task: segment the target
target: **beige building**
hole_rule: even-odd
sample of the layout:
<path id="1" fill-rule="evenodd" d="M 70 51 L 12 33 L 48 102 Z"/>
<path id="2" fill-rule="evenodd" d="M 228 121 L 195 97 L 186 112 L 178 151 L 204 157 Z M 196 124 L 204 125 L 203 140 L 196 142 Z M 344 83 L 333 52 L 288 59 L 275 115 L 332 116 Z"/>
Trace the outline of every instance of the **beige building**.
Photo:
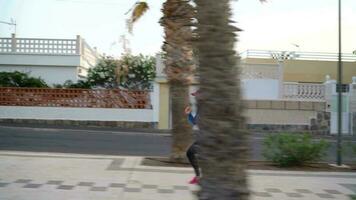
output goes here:
<path id="1" fill-rule="evenodd" d="M 247 109 L 245 113 L 250 128 L 261 131 L 274 131 L 278 130 L 293 131 L 313 131 L 324 134 L 330 133 L 330 117 L 332 117 L 328 109 L 328 103 L 327 98 L 328 92 L 326 88 L 331 87 L 330 80 L 328 85 L 326 79 L 336 79 L 337 71 L 337 54 L 325 53 L 316 53 L 273 51 L 247 51 L 241 54 L 241 78 L 243 95 Z M 156 87 L 160 89 L 159 96 L 159 111 L 158 128 L 163 129 L 169 129 L 171 126 L 171 117 L 169 85 L 163 72 L 163 65 L 158 57 Z M 350 55 L 343 55 L 344 83 L 352 83 L 352 76 L 356 76 L 356 55 L 348 54 Z M 198 86 L 198 83 L 194 83 L 192 89 Z"/>
<path id="2" fill-rule="evenodd" d="M 255 50 L 249 50 L 241 54 L 242 64 L 255 65 L 277 65 L 281 64 L 283 68 L 283 81 L 286 82 L 313 83 L 324 83 L 326 75 L 330 75 L 330 78 L 336 80 L 337 78 L 338 54 L 334 53 L 324 53 L 302 52 L 271 51 Z M 350 54 L 343 54 L 342 60 L 343 68 L 343 83 L 352 83 L 352 76 L 356 76 L 356 55 Z"/>

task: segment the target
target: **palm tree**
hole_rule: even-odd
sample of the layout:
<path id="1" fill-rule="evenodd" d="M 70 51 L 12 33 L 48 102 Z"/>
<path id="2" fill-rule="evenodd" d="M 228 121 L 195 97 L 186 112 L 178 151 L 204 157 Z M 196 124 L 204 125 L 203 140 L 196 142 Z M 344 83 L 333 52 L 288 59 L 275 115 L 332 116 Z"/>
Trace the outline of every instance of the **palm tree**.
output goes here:
<path id="1" fill-rule="evenodd" d="M 198 100 L 200 116 L 199 125 L 201 136 L 199 143 L 201 152 L 199 156 L 203 176 L 200 181 L 201 189 L 198 194 L 200 199 L 209 200 L 217 199 L 222 200 L 245 200 L 249 198 L 249 192 L 245 170 L 247 166 L 247 161 L 248 149 L 247 145 L 248 135 L 245 124 L 245 119 L 243 116 L 244 108 L 241 98 L 238 64 L 239 58 L 234 50 L 238 28 L 231 25 L 231 9 L 229 4 L 229 0 L 195 0 L 197 15 L 197 33 L 198 37 L 195 44 L 198 52 L 200 81 L 201 92 Z"/>
<path id="2" fill-rule="evenodd" d="M 163 16 L 160 22 L 164 28 L 165 36 L 165 41 L 162 48 L 165 53 L 166 58 L 165 61 L 165 71 L 170 85 L 172 109 L 172 147 L 171 160 L 179 161 L 185 159 L 185 152 L 188 146 L 190 145 L 192 136 L 192 131 L 184 113 L 184 109 L 189 103 L 189 86 L 191 83 L 194 67 L 192 47 L 192 20 L 194 16 L 194 10 L 187 0 L 167 0 L 163 6 Z"/>
<path id="3" fill-rule="evenodd" d="M 192 40 L 193 36 L 192 31 L 192 20 L 195 14 L 194 9 L 189 3 L 189 0 L 167 0 L 163 5 L 163 16 L 160 21 L 161 25 L 164 27 L 165 37 L 165 41 L 162 48 L 164 52 L 165 60 L 165 70 L 170 86 L 171 108 L 172 106 L 172 147 L 170 159 L 174 161 L 182 161 L 186 159 L 185 153 L 187 148 L 191 143 L 192 137 L 191 125 L 189 125 L 184 112 L 184 108 L 189 105 L 189 85 L 191 84 L 194 68 L 192 45 Z M 129 22 L 133 23 L 148 9 L 148 5 L 144 2 L 138 2 L 133 9 L 132 16 Z"/>

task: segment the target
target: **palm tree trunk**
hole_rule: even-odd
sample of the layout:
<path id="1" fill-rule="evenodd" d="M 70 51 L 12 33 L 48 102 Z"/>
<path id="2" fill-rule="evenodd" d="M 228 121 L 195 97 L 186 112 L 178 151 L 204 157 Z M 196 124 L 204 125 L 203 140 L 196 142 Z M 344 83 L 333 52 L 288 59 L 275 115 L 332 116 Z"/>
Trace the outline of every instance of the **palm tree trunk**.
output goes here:
<path id="1" fill-rule="evenodd" d="M 188 88 L 191 81 L 194 69 L 194 65 L 192 53 L 192 33 L 191 22 L 194 15 L 194 10 L 187 0 L 168 0 L 164 3 L 162 11 L 164 15 L 159 23 L 164 27 L 165 37 L 165 42 L 162 48 L 165 53 L 165 71 L 171 87 L 172 122 L 173 122 L 172 136 L 173 140 L 172 145 L 171 160 L 178 161 L 185 159 L 185 152 L 187 148 L 191 143 L 192 137 L 192 131 L 190 126 L 188 123 L 187 118 L 184 114 L 184 108 L 189 105 Z"/>
<path id="2" fill-rule="evenodd" d="M 185 107 L 189 104 L 188 93 L 188 89 L 187 85 L 178 84 L 172 83 L 171 85 L 171 89 L 172 115 L 172 143 L 170 160 L 177 162 L 183 162 L 186 157 L 186 151 L 188 147 L 192 141 L 192 132 L 191 127 L 188 123 L 186 114 L 184 112 Z"/>
<path id="3" fill-rule="evenodd" d="M 200 147 L 200 164 L 203 176 L 200 181 L 201 189 L 198 195 L 199 199 L 210 200 L 245 200 L 249 198 L 249 194 L 245 170 L 247 165 L 247 156 L 248 152 L 247 143 L 247 133 L 245 125 L 245 120 L 243 116 L 243 107 L 241 99 L 240 85 L 238 77 L 238 64 L 239 60 L 234 49 L 234 45 L 236 41 L 236 33 L 239 29 L 230 25 L 231 10 L 229 4 L 229 0 L 195 0 L 197 12 L 197 30 L 198 38 L 196 43 L 198 51 L 201 93 L 198 100 L 200 116 L 199 125 L 201 136 L 199 141 Z"/>

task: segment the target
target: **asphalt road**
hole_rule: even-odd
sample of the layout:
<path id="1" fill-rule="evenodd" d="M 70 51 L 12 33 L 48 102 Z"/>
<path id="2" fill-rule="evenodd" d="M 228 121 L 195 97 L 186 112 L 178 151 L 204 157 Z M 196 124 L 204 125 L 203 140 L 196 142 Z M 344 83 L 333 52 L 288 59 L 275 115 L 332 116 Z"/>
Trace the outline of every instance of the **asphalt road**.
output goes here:
<path id="1" fill-rule="evenodd" d="M 150 156 L 164 156 L 169 155 L 170 143 L 170 138 L 168 134 L 136 133 L 138 132 L 124 132 L 110 131 L 70 129 L 48 128 L 38 128 L 12 127 L 0 126 L 0 150 L 34 151 L 35 152 L 51 152 L 68 153 L 91 154 L 117 155 Z"/>
<path id="2" fill-rule="evenodd" d="M 169 134 L 160 133 L 132 132 L 106 129 L 94 128 L 84 128 L 80 129 L 62 128 L 56 127 L 52 128 L 20 127 L 5 125 L 0 125 L 0 150 L 32 151 L 35 152 L 51 152 L 68 153 L 91 154 L 116 155 L 145 156 L 168 156 L 170 151 L 171 139 Z M 250 160 L 263 160 L 262 153 L 264 136 L 261 134 L 253 134 L 250 143 L 251 155 Z M 330 138 L 326 138 L 331 144 L 328 154 L 324 160 L 330 162 L 335 162 L 336 143 L 334 139 Z M 356 162 L 356 156 L 347 152 L 343 157 L 344 162 Z M 356 139 L 345 142 L 345 146 L 351 144 L 356 145 Z"/>

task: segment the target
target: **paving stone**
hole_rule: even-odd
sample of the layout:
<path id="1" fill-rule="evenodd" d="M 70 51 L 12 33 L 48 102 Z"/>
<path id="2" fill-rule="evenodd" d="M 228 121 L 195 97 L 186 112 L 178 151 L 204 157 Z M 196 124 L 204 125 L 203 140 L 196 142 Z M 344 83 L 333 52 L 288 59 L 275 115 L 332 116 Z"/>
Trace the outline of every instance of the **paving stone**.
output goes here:
<path id="1" fill-rule="evenodd" d="M 157 189 L 157 192 L 160 193 L 174 193 L 174 190 L 170 189 Z"/>
<path id="2" fill-rule="evenodd" d="M 334 198 L 334 196 L 330 194 L 324 193 L 317 193 L 316 195 L 321 198 L 332 199 Z"/>
<path id="3" fill-rule="evenodd" d="M 147 189 L 156 189 L 159 187 L 157 185 L 153 185 L 146 184 L 142 185 L 142 188 Z"/>
<path id="4" fill-rule="evenodd" d="M 287 193 L 285 194 L 289 197 L 302 197 L 304 196 L 298 193 Z"/>
<path id="5" fill-rule="evenodd" d="M 19 179 L 14 182 L 15 183 L 28 183 L 32 181 L 31 179 Z"/>
<path id="6" fill-rule="evenodd" d="M 4 183 L 0 182 L 0 187 L 5 187 L 10 184 L 8 183 Z"/>
<path id="7" fill-rule="evenodd" d="M 80 182 L 76 185 L 79 186 L 90 186 L 88 187 L 94 186 L 95 183 L 93 182 Z"/>
<path id="8" fill-rule="evenodd" d="M 187 186 L 173 186 L 173 189 L 176 190 L 189 190 L 189 187 Z"/>
<path id="9" fill-rule="evenodd" d="M 279 189 L 275 188 L 267 188 L 265 189 L 267 192 L 274 193 L 281 193 L 283 192 Z"/>
<path id="10" fill-rule="evenodd" d="M 46 184 L 51 185 L 60 185 L 65 181 L 54 180 L 50 180 L 49 182 L 48 180 Z"/>
<path id="11" fill-rule="evenodd" d="M 113 160 L 108 167 L 107 170 L 120 170 L 122 163 L 123 165 L 124 160 L 123 158 L 121 159 L 113 159 Z"/>
<path id="12" fill-rule="evenodd" d="M 252 195 L 260 197 L 272 197 L 272 195 L 267 192 L 252 192 Z"/>
<path id="13" fill-rule="evenodd" d="M 31 184 L 27 184 L 22 187 L 24 188 L 38 188 L 42 186 L 44 184 L 33 184 L 29 183 Z"/>
<path id="14" fill-rule="evenodd" d="M 106 191 L 107 189 L 107 187 L 91 187 L 90 191 Z"/>
<path id="15" fill-rule="evenodd" d="M 313 192 L 307 189 L 295 189 L 296 192 L 305 194 L 309 194 L 313 193 Z"/>
<path id="16" fill-rule="evenodd" d="M 330 194 L 343 194 L 339 191 L 335 190 L 325 189 L 324 191 Z"/>
<path id="17" fill-rule="evenodd" d="M 71 185 L 61 185 L 57 187 L 57 189 L 66 190 L 73 190 L 75 186 Z"/>
<path id="18" fill-rule="evenodd" d="M 124 188 L 126 185 L 127 184 L 121 183 L 110 183 L 109 187 L 118 188 Z"/>
<path id="19" fill-rule="evenodd" d="M 127 192 L 141 192 L 141 189 L 139 188 L 125 188 L 124 191 Z"/>

